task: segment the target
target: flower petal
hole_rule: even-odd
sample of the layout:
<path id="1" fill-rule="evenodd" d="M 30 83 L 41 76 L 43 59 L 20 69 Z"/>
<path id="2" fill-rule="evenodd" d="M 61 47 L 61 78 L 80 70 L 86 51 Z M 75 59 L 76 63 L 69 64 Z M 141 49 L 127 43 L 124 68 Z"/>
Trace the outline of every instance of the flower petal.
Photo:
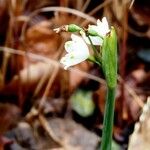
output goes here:
<path id="1" fill-rule="evenodd" d="M 75 45 L 73 41 L 67 41 L 64 46 L 66 51 L 69 53 L 70 52 L 74 51 L 75 47 Z"/>
<path id="2" fill-rule="evenodd" d="M 87 59 L 89 57 L 87 55 L 83 55 L 83 53 L 73 54 L 75 53 L 69 53 L 67 54 L 63 57 L 62 58 L 60 61 L 60 64 L 61 62 L 64 66 L 64 69 L 66 69 L 71 66 L 78 64 Z"/>
<path id="3" fill-rule="evenodd" d="M 97 25 L 89 25 L 88 30 L 89 33 L 93 33 L 91 32 L 96 33 L 101 37 L 103 37 L 109 32 L 110 32 L 109 26 L 107 21 L 106 17 L 103 17 L 101 22 L 98 18 L 97 23 Z"/>
<path id="4" fill-rule="evenodd" d="M 69 67 L 77 64 L 80 63 L 85 60 L 89 57 L 89 52 L 88 47 L 82 38 L 76 35 L 73 34 L 71 35 L 72 41 L 67 41 L 65 44 L 65 48 L 68 53 L 60 60 L 60 64 L 61 62 L 64 66 L 64 69 L 67 69 Z"/>
<path id="5" fill-rule="evenodd" d="M 104 35 L 105 35 L 109 32 L 110 32 L 109 26 L 107 21 L 106 17 L 103 17 L 102 20 L 102 26 Z"/>
<path id="6" fill-rule="evenodd" d="M 87 37 L 84 32 L 80 32 L 80 33 L 87 44 L 91 45 L 91 43 L 92 42 L 93 45 L 102 45 L 103 40 L 98 36 L 90 36 L 88 37 L 90 38 Z M 90 41 L 89 38 L 91 39 L 91 42 Z"/>
<path id="7" fill-rule="evenodd" d="M 74 34 L 71 35 L 72 41 L 73 43 L 74 41 L 74 51 L 76 51 L 76 53 L 83 53 L 85 55 L 89 55 L 89 51 L 88 47 L 82 37 L 78 36 Z"/>
<path id="8" fill-rule="evenodd" d="M 102 38 L 101 38 L 98 36 L 90 36 L 91 42 L 92 40 L 93 45 L 102 45 L 103 41 Z"/>

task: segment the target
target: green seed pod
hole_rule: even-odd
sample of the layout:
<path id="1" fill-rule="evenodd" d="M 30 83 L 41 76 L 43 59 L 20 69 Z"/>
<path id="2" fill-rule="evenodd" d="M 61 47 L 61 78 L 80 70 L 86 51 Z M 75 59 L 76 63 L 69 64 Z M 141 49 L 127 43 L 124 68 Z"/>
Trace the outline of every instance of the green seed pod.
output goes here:
<path id="1" fill-rule="evenodd" d="M 114 27 L 111 27 L 111 29 L 110 33 L 105 36 L 104 39 L 102 47 L 102 67 L 107 83 L 107 84 L 109 88 L 113 88 L 116 87 L 117 81 L 117 37 Z"/>
<path id="2" fill-rule="evenodd" d="M 70 25 L 66 25 L 68 26 L 67 31 L 70 32 L 78 32 L 82 30 L 82 28 L 74 24 L 68 24 Z"/>

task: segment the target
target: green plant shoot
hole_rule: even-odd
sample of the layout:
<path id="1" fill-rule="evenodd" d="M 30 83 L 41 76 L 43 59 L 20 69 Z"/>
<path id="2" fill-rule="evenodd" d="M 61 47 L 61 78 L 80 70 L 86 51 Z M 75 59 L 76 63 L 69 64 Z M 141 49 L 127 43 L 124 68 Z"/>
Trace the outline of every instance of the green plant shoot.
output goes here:
<path id="1" fill-rule="evenodd" d="M 117 81 L 117 38 L 116 33 L 114 27 L 111 27 L 111 32 L 104 37 L 103 43 L 101 51 L 102 59 L 102 67 L 106 80 L 107 84 L 109 88 L 113 88 L 116 87 Z"/>
<path id="2" fill-rule="evenodd" d="M 114 27 L 111 27 L 111 31 L 104 37 L 101 54 L 102 56 L 102 61 L 101 59 L 102 64 L 102 68 L 106 79 L 107 85 L 107 94 L 105 108 L 103 125 L 102 138 L 102 140 L 100 150 L 111 150 L 112 142 L 113 123 L 114 119 L 115 98 L 115 94 L 117 82 L 117 38 L 116 33 Z"/>

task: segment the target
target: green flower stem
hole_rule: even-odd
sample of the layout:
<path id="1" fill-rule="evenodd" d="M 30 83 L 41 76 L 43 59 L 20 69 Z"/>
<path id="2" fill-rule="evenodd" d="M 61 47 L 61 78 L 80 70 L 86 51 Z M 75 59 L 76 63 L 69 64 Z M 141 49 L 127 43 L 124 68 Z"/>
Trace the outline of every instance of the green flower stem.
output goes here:
<path id="1" fill-rule="evenodd" d="M 115 93 L 116 89 L 115 87 L 113 88 L 108 87 L 107 94 L 106 102 L 105 107 L 104 118 L 103 125 L 102 136 L 102 140 L 100 150 L 111 150 L 112 140 L 113 125 L 114 117 L 115 100 Z"/>
<path id="2" fill-rule="evenodd" d="M 99 65 L 100 67 L 101 65 L 101 57 L 100 59 L 99 54 L 96 48 L 93 44 L 91 40 L 91 39 L 87 33 L 86 37 L 87 36 L 89 40 L 93 50 L 94 51 L 95 63 Z"/>
<path id="3" fill-rule="evenodd" d="M 89 40 L 93 50 L 94 50 L 94 53 L 98 55 L 98 53 L 96 48 L 93 44 L 91 39 L 87 33 L 86 35 Z"/>
<path id="4" fill-rule="evenodd" d="M 114 27 L 111 27 L 111 29 L 110 33 L 105 36 L 104 38 L 101 52 L 102 56 L 101 63 L 102 61 L 102 67 L 105 77 L 107 84 L 107 96 L 106 100 L 104 116 L 103 127 L 102 135 L 101 150 L 111 150 L 112 140 L 113 123 L 114 119 L 114 115 L 115 99 L 115 94 L 117 83 L 117 36 Z"/>

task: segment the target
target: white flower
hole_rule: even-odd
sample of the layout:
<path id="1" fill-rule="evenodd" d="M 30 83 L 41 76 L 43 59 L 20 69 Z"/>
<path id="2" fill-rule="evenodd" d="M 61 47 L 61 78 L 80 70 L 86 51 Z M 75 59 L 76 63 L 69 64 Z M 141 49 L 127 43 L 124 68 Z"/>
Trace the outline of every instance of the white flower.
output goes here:
<path id="1" fill-rule="evenodd" d="M 103 37 L 109 32 L 110 32 L 109 26 L 107 21 L 106 17 L 103 17 L 101 22 L 98 18 L 97 23 L 97 25 L 89 25 L 88 30 L 89 33 L 93 33 L 91 32 L 96 33 L 101 37 Z"/>
<path id="2" fill-rule="evenodd" d="M 96 46 L 101 45 L 102 45 L 103 41 L 103 39 L 98 36 L 88 36 L 90 37 L 89 38 L 86 36 L 85 32 L 84 31 L 80 31 L 80 33 L 82 36 L 86 43 L 90 45 L 91 43 L 92 41 L 93 46 L 94 45 L 98 45 Z M 89 39 L 90 38 L 90 39 L 89 41 Z M 90 43 L 90 41 L 91 40 L 91 41 Z"/>
<path id="3" fill-rule="evenodd" d="M 88 47 L 82 38 L 83 37 L 80 37 L 76 35 L 72 34 L 71 37 L 72 41 L 67 41 L 65 44 L 65 49 L 68 53 L 60 60 L 60 64 L 61 62 L 64 66 L 64 69 L 67 69 L 69 67 L 77 64 L 80 63 L 88 58 L 90 54 L 89 55 L 89 51 Z"/>

